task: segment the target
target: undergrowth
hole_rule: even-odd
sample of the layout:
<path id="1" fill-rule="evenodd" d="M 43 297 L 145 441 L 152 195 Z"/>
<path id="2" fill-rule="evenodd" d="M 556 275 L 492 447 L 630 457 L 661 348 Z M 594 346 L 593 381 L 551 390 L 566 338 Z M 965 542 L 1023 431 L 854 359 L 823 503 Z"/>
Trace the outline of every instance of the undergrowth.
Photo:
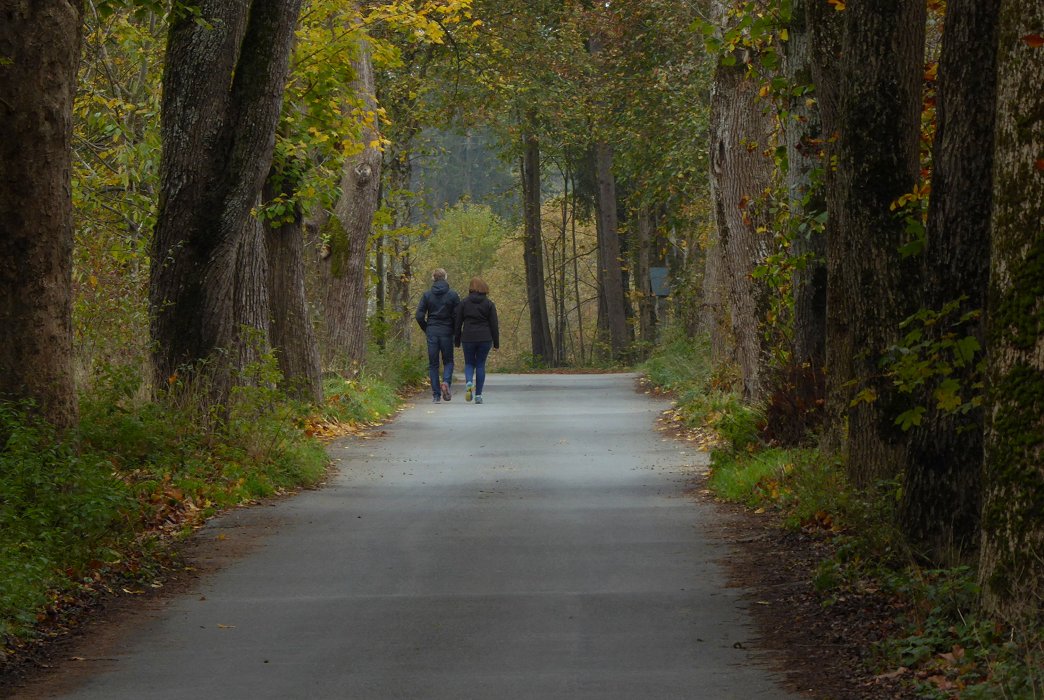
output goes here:
<path id="1" fill-rule="evenodd" d="M 831 556 L 820 563 L 812 582 L 826 608 L 849 593 L 883 595 L 892 602 L 902 633 L 879 642 L 876 652 L 877 673 L 900 679 L 921 698 L 1044 698 L 1044 630 L 992 621 L 979 611 L 976 575 L 972 568 L 927 569 L 916 564 L 895 525 L 898 483 L 884 483 L 870 493 L 857 493 L 847 485 L 843 464 L 816 447 L 814 436 L 822 417 L 818 379 L 795 370 L 783 374 L 765 409 L 744 404 L 725 371 L 712 369 L 706 340 L 675 338 L 661 347 L 643 367 L 647 380 L 675 397 L 674 416 L 693 431 L 703 431 L 703 443 L 711 448 L 710 490 L 722 499 L 743 504 L 759 512 L 776 511 L 785 527 L 832 539 Z"/>
<path id="2" fill-rule="evenodd" d="M 366 370 L 354 380 L 328 379 L 325 404 L 318 408 L 290 400 L 277 389 L 279 375 L 271 355 L 248 367 L 227 408 L 210 404 L 203 390 L 177 381 L 155 399 L 148 399 L 140 372 L 126 367 L 106 367 L 80 398 L 80 423 L 75 432 L 61 436 L 33 417 L 27 406 L 0 402 L 0 636 L 6 651 L 37 635 L 40 624 L 59 615 L 62 607 L 113 588 L 151 585 L 171 543 L 193 531 L 206 518 L 224 509 L 320 482 L 327 472 L 328 458 L 312 426 L 326 419 L 345 424 L 372 423 L 391 415 L 402 401 L 397 392 L 416 385 L 425 375 L 423 363 L 403 351 L 373 352 Z"/>

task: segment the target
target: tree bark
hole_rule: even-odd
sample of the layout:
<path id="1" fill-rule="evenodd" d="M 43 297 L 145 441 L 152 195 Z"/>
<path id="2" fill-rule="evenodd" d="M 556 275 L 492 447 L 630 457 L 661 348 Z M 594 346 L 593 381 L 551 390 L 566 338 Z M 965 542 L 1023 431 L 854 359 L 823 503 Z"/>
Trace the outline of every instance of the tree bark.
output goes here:
<path id="1" fill-rule="evenodd" d="M 554 354 L 545 294 L 545 280 L 541 223 L 541 183 L 539 140 L 532 134 L 524 136 L 524 152 L 522 166 L 525 234 L 523 244 L 527 299 L 530 312 L 531 343 L 533 356 L 548 366 L 554 363 Z"/>
<path id="2" fill-rule="evenodd" d="M 651 212 L 644 207 L 638 214 L 636 220 L 638 233 L 637 237 L 636 278 L 639 295 L 639 327 L 641 340 L 646 348 L 652 348 L 657 339 L 656 316 L 656 297 L 652 288 L 650 274 L 653 260 L 656 234 L 654 219 Z"/>
<path id="3" fill-rule="evenodd" d="M 306 296 L 305 285 L 304 234 L 302 217 L 299 211 L 293 221 L 277 226 L 265 223 L 265 238 L 268 261 L 268 287 L 270 303 L 269 338 L 283 377 L 281 388 L 289 395 L 300 400 L 317 404 L 322 401 L 321 367 L 317 341 Z M 275 193 L 266 193 L 266 199 Z"/>
<path id="4" fill-rule="evenodd" d="M 556 265 L 553 264 L 557 276 L 556 285 L 556 313 L 554 339 L 556 365 L 565 365 L 567 360 L 567 346 L 568 316 L 566 308 L 567 288 L 567 236 L 569 220 L 569 190 L 570 174 L 567 167 L 561 171 L 564 190 L 561 196 L 561 225 L 558 238 L 558 246 L 559 258 Z"/>
<path id="5" fill-rule="evenodd" d="M 771 184 L 771 162 L 765 155 L 772 126 L 771 119 L 757 99 L 757 85 L 746 77 L 743 65 L 727 66 L 720 63 L 715 73 L 711 97 L 711 180 L 718 239 L 723 255 L 723 276 L 736 355 L 742 376 L 744 399 L 757 402 L 764 394 L 767 353 L 762 327 L 769 300 L 767 285 L 752 278 L 753 271 L 769 255 L 768 214 L 762 200 Z"/>
<path id="6" fill-rule="evenodd" d="M 828 242 L 828 394 L 837 415 L 847 417 L 847 467 L 850 481 L 860 489 L 897 475 L 904 462 L 906 437 L 893 422 L 904 408 L 896 387 L 880 373 L 879 361 L 886 349 L 898 340 L 899 324 L 917 308 L 908 291 L 917 287 L 916 265 L 898 252 L 906 237 L 904 221 L 889 207 L 903 195 L 912 191 L 919 175 L 919 137 L 926 9 L 924 0 L 881 0 L 847 6 L 841 83 L 836 181 L 828 202 L 830 218 L 834 220 L 833 237 Z M 851 405 L 854 383 L 876 394 L 876 399 Z"/>
<path id="7" fill-rule="evenodd" d="M 392 145 L 384 155 L 385 159 L 382 170 L 386 175 L 386 188 L 380 188 L 384 203 L 393 213 L 393 232 L 386 237 L 389 254 L 386 260 L 386 291 L 388 296 L 386 313 L 389 337 L 405 342 L 409 341 L 411 330 L 415 325 L 413 313 L 415 301 L 410 298 L 410 284 L 413 277 L 409 235 L 400 232 L 409 228 L 413 219 L 412 201 L 404 193 L 409 189 L 412 173 L 409 144 L 419 129 L 410 129 L 404 142 Z"/>
<path id="8" fill-rule="evenodd" d="M 352 375 L 356 374 L 364 361 L 366 352 L 366 324 L 368 303 L 366 267 L 368 244 L 377 207 L 381 177 L 382 153 L 376 145 L 379 135 L 376 119 L 375 85 L 369 46 L 364 42 L 354 63 L 356 74 L 354 89 L 374 121 L 363 125 L 360 135 L 362 151 L 344 162 L 341 184 L 341 195 L 335 205 L 335 214 L 344 236 L 331 242 L 331 254 L 327 261 L 330 271 L 324 315 L 327 327 L 324 364 L 328 367 L 337 366 Z"/>
<path id="9" fill-rule="evenodd" d="M 823 292 L 826 296 L 824 323 L 824 365 L 829 364 L 829 301 L 830 275 L 833 271 L 830 266 L 829 250 L 838 237 L 838 215 L 830 195 L 837 190 L 837 171 L 835 166 L 840 129 L 840 95 L 842 84 L 842 48 L 846 13 L 836 11 L 834 7 L 821 0 L 807 0 L 804 6 L 806 19 L 811 37 L 811 68 L 814 87 L 815 107 L 821 123 L 822 140 L 820 154 L 824 175 L 824 205 L 828 215 L 824 224 L 822 245 L 827 269 Z M 842 415 L 847 406 L 828 397 L 821 440 L 824 451 L 841 453 L 844 436 Z M 795 348 L 796 353 L 808 351 Z"/>
<path id="10" fill-rule="evenodd" d="M 701 328 L 709 338 L 712 362 L 716 365 L 734 361 L 735 357 L 731 351 L 730 326 L 729 306 L 725 289 L 724 260 L 724 252 L 715 234 L 713 234 L 705 252 L 704 270 L 702 284 Z"/>
<path id="11" fill-rule="evenodd" d="M 163 79 L 161 193 L 151 259 L 150 305 L 155 377 L 159 386 L 180 373 L 196 374 L 208 363 L 210 399 L 226 404 L 239 370 L 265 346 L 269 319 L 263 236 L 252 214 L 270 167 L 299 0 L 241 3 L 201 0 L 199 8 L 205 27 L 191 14 L 172 20 Z M 243 326 L 257 331 L 243 334 Z"/>
<path id="12" fill-rule="evenodd" d="M 1044 5 L 1023 0 L 1001 1 L 997 63 L 996 143 L 993 188 L 992 249 L 986 329 L 989 343 L 984 464 L 984 498 L 980 576 L 984 607 L 999 618 L 1039 625 L 1044 623 L 1044 438 L 1044 234 L 1044 166 L 1041 162 L 1041 145 L 1044 141 L 1044 50 L 1028 41 L 1044 27 Z"/>
<path id="13" fill-rule="evenodd" d="M 83 3 L 1 0 L 0 11 L 0 123 L 5 131 L 0 141 L 0 400 L 32 401 L 40 415 L 62 429 L 75 425 L 78 413 L 73 367 L 72 277 L 73 218 L 71 188 L 72 152 L 72 113 L 79 57 Z"/>
<path id="14" fill-rule="evenodd" d="M 998 0 L 950 0 L 947 7 L 937 90 L 937 124 L 933 155 L 932 190 L 929 206 L 926 243 L 924 308 L 935 310 L 964 298 L 942 327 L 984 343 L 980 319 L 955 326 L 952 321 L 970 312 L 980 312 L 985 308 L 990 256 L 990 219 L 982 214 L 991 211 L 993 161 Z M 909 543 L 928 560 L 939 566 L 952 566 L 977 553 L 981 488 L 983 417 L 978 407 L 962 414 L 938 410 L 933 393 L 939 382 L 932 382 L 920 398 L 927 409 L 922 424 L 911 433 L 910 460 L 905 471 L 901 523 Z M 976 361 L 954 369 L 948 378 L 958 380 L 964 400 L 969 400 L 979 379 Z M 924 329 L 938 341 L 936 328 Z"/>
<path id="15" fill-rule="evenodd" d="M 600 141 L 594 145 L 595 174 L 597 187 L 596 212 L 600 224 L 598 228 L 598 269 L 605 308 L 605 328 L 608 333 L 609 348 L 612 360 L 625 360 L 629 352 L 631 340 L 625 305 L 625 293 L 621 264 L 620 238 L 617 211 L 616 185 L 613 170 L 613 153 L 611 145 Z"/>
<path id="16" fill-rule="evenodd" d="M 826 234 L 809 225 L 808 219 L 826 210 L 823 176 L 827 167 L 822 148 L 823 133 L 818 106 L 807 102 L 813 79 L 812 73 L 814 42 L 808 5 L 817 0 L 794 0 L 788 40 L 785 44 L 785 73 L 792 90 L 785 128 L 787 163 L 786 181 L 791 219 L 806 223 L 793 232 L 792 255 L 802 260 L 793 276 L 794 320 L 793 361 L 800 365 L 807 364 L 814 375 L 822 372 L 825 361 L 826 313 Z"/>

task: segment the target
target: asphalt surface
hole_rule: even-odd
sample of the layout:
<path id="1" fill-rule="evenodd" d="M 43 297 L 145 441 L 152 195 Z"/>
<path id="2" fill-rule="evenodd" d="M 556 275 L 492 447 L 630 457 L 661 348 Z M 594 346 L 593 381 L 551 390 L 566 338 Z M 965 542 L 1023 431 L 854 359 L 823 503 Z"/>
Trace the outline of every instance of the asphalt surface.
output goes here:
<path id="1" fill-rule="evenodd" d="M 81 657 L 78 683 L 60 698 L 406 698 L 445 699 L 786 698 L 761 657 L 739 590 L 726 588 L 718 561 L 728 553 L 704 534 L 715 513 L 683 494 L 687 482 L 706 457 L 656 433 L 653 421 L 668 404 L 635 391 L 635 375 L 489 375 L 483 405 L 466 404 L 460 386 L 451 402 L 435 405 L 418 400 L 377 438 L 342 440 L 329 448 L 341 467 L 330 485 L 269 507 L 238 511 L 213 521 L 200 536 L 230 543 L 252 532 L 251 550 L 117 636 L 120 642 L 97 658 Z"/>

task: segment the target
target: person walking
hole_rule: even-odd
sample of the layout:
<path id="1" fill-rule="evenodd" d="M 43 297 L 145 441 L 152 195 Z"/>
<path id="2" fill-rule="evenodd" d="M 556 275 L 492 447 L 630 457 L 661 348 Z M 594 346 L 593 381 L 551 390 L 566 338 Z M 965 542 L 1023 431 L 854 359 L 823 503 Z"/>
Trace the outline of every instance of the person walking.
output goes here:
<path id="1" fill-rule="evenodd" d="M 482 279 L 476 276 L 471 279 L 469 286 L 469 294 L 457 308 L 454 329 L 454 342 L 457 347 L 462 347 L 465 363 L 466 401 L 471 401 L 473 397 L 476 404 L 483 404 L 482 392 L 485 380 L 485 363 L 491 349 L 499 349 L 499 324 L 495 305 L 487 296 L 490 288 Z"/>
<path id="2" fill-rule="evenodd" d="M 444 399 L 449 402 L 452 398 L 451 389 L 454 362 L 453 353 L 453 333 L 456 311 L 460 303 L 459 295 L 449 285 L 446 270 L 437 267 L 432 273 L 432 286 L 422 296 L 415 315 L 417 323 L 426 334 L 429 366 L 429 375 L 434 403 L 439 403 Z M 443 368 L 442 376 L 440 380 L 440 357 Z"/>

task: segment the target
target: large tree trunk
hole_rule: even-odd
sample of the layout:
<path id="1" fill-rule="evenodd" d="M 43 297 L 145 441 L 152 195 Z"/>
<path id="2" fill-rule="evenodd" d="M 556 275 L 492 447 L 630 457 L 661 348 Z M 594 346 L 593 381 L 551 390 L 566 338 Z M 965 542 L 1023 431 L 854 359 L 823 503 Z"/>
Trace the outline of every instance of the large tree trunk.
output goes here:
<path id="1" fill-rule="evenodd" d="M 770 300 L 767 286 L 752 277 L 753 270 L 769 255 L 771 241 L 765 232 L 770 224 L 764 196 L 771 184 L 771 162 L 765 155 L 773 122 L 757 99 L 757 84 L 745 77 L 745 67 L 719 65 L 715 74 L 711 98 L 711 181 L 718 238 L 723 254 L 724 287 L 727 295 L 737 358 L 742 376 L 744 399 L 757 402 L 764 394 L 767 354 L 762 324 Z"/>
<path id="2" fill-rule="evenodd" d="M 524 152 L 521 172 L 523 188 L 525 234 L 523 244 L 527 299 L 530 312 L 531 341 L 533 356 L 549 366 L 555 361 L 546 301 L 541 218 L 541 183 L 539 141 L 535 135 L 526 135 L 524 139 Z"/>
<path id="3" fill-rule="evenodd" d="M 198 373 L 201 363 L 209 363 L 210 398 L 224 404 L 241 368 L 266 344 L 268 319 L 263 235 L 251 214 L 269 172 L 293 34 L 301 0 L 243 3 L 203 0 L 199 4 L 201 22 L 190 12 L 173 20 L 169 34 L 162 106 L 161 194 L 151 258 L 150 304 L 155 380 L 161 385 L 180 373 Z M 242 333 L 242 327 L 254 328 L 256 332 Z"/>
<path id="4" fill-rule="evenodd" d="M 356 73 L 355 91 L 374 121 L 363 124 L 360 134 L 361 152 L 347 159 L 343 168 L 340 197 L 335 205 L 335 215 L 340 224 L 338 232 L 342 235 L 331 242 L 331 254 L 327 260 L 330 269 L 324 313 L 327 329 L 324 363 L 327 367 L 335 366 L 352 374 L 357 373 L 365 358 L 366 347 L 367 291 L 367 251 L 378 200 L 381 177 L 382 153 L 376 146 L 379 136 L 376 120 L 376 101 L 374 95 L 374 78 L 369 48 L 364 41 L 354 65 Z"/>
<path id="5" fill-rule="evenodd" d="M 788 84 L 802 92 L 792 96 L 786 110 L 785 135 L 788 166 L 786 176 L 789 208 L 792 219 L 805 221 L 826 210 L 825 193 L 822 175 L 813 177 L 815 172 L 824 173 L 827 165 L 823 158 L 821 121 L 818 106 L 809 103 L 804 89 L 813 85 L 812 71 L 814 42 L 808 7 L 809 3 L 819 0 L 794 0 L 784 63 Z M 793 285 L 794 311 L 794 336 L 793 359 L 798 365 L 807 364 L 814 375 L 821 373 L 825 362 L 826 313 L 826 235 L 809 225 L 794 231 L 791 254 L 802 260 L 794 274 Z"/>
<path id="6" fill-rule="evenodd" d="M 268 284 L 270 307 L 269 338 L 283 377 L 282 389 L 289 395 L 298 399 L 315 403 L 322 402 L 321 368 L 317 341 L 306 296 L 305 283 L 304 235 L 302 218 L 299 212 L 292 221 L 279 226 L 265 225 L 265 237 L 268 260 Z M 267 200 L 275 193 L 266 193 Z"/>
<path id="7" fill-rule="evenodd" d="M 598 233 L 598 271 L 605 312 L 604 325 L 607 332 L 610 352 L 612 360 L 624 360 L 629 353 L 631 340 L 625 304 L 619 228 L 617 214 L 617 203 L 615 177 L 613 171 L 613 148 L 605 142 L 599 142 L 594 145 L 594 159 L 597 190 L 596 213 L 599 220 Z"/>
<path id="8" fill-rule="evenodd" d="M 1044 5 L 1024 0 L 1002 0 L 1000 13 L 997 70 L 996 144 L 993 189 L 992 250 L 987 317 L 989 347 L 984 474 L 985 481 L 980 570 L 984 607 L 995 615 L 1014 620 L 1027 617 L 1031 627 L 1044 623 L 1044 450 L 1044 234 L 1044 180 L 1040 151 L 1044 138 L 1044 50 L 1028 41 L 1044 27 Z"/>
<path id="9" fill-rule="evenodd" d="M 73 426 L 78 418 L 72 348 L 72 262 L 73 228 L 71 188 L 72 112 L 79 56 L 82 3 L 1 0 L 0 5 L 0 119 L 3 130 L 0 146 L 0 400 L 31 400 L 43 417 L 61 428 Z"/>
<path id="10" fill-rule="evenodd" d="M 725 269 L 724 251 L 717 239 L 717 234 L 713 234 L 704 253 L 705 257 L 702 285 L 702 300 L 700 318 L 700 326 L 709 338 L 712 362 L 716 365 L 734 361 L 735 357 L 731 351 L 734 346 L 730 334 L 731 323 L 725 283 Z"/>
<path id="11" fill-rule="evenodd" d="M 952 302 L 960 302 L 953 314 L 946 317 L 945 324 L 924 330 L 936 340 L 943 329 L 984 343 L 980 319 L 956 324 L 961 315 L 984 310 L 989 271 L 990 221 L 983 213 L 991 211 L 993 154 L 996 83 L 995 65 L 999 0 L 950 0 L 947 6 L 937 93 L 937 127 L 933 153 L 933 171 L 925 253 L 926 288 L 923 307 L 937 311 Z M 933 380 L 920 397 L 927 409 L 921 426 L 912 432 L 910 460 L 905 474 L 901 520 L 907 539 L 924 557 L 939 566 L 955 565 L 977 552 L 981 488 L 982 446 L 982 411 L 976 407 L 964 414 L 938 410 L 933 393 L 939 383 Z M 978 380 L 977 359 L 955 367 L 948 378 L 960 382 L 963 398 L 968 401 Z"/>
<path id="12" fill-rule="evenodd" d="M 827 301 L 824 322 L 824 364 L 829 364 L 829 322 L 829 249 L 838 236 L 838 213 L 832 209 L 830 193 L 837 189 L 837 172 L 835 166 L 840 128 L 840 94 L 842 86 L 842 48 L 846 13 L 839 11 L 823 0 L 807 0 L 804 6 L 806 19 L 811 37 L 811 66 L 815 105 L 821 124 L 822 139 L 820 154 L 824 175 L 825 208 L 828 213 L 823 232 L 823 253 L 827 259 L 827 274 L 824 280 Z M 842 413 L 848 407 L 828 397 L 821 440 L 824 450 L 837 453 L 841 452 L 844 435 Z"/>
<path id="13" fill-rule="evenodd" d="M 890 206 L 904 194 L 911 192 L 919 176 L 918 154 L 926 10 L 924 0 L 880 0 L 847 6 L 839 119 L 840 129 L 835 187 L 829 195 L 829 213 L 835 224 L 828 246 L 828 327 L 827 354 L 829 394 L 838 415 L 847 415 L 847 468 L 852 483 L 860 488 L 897 475 L 905 457 L 906 437 L 893 421 L 902 411 L 898 390 L 881 373 L 879 361 L 886 349 L 898 340 L 899 325 L 917 306 L 908 291 L 917 286 L 916 263 L 902 258 L 899 251 L 905 239 L 905 224 Z M 877 398 L 850 406 L 853 382 L 873 393 Z"/>

